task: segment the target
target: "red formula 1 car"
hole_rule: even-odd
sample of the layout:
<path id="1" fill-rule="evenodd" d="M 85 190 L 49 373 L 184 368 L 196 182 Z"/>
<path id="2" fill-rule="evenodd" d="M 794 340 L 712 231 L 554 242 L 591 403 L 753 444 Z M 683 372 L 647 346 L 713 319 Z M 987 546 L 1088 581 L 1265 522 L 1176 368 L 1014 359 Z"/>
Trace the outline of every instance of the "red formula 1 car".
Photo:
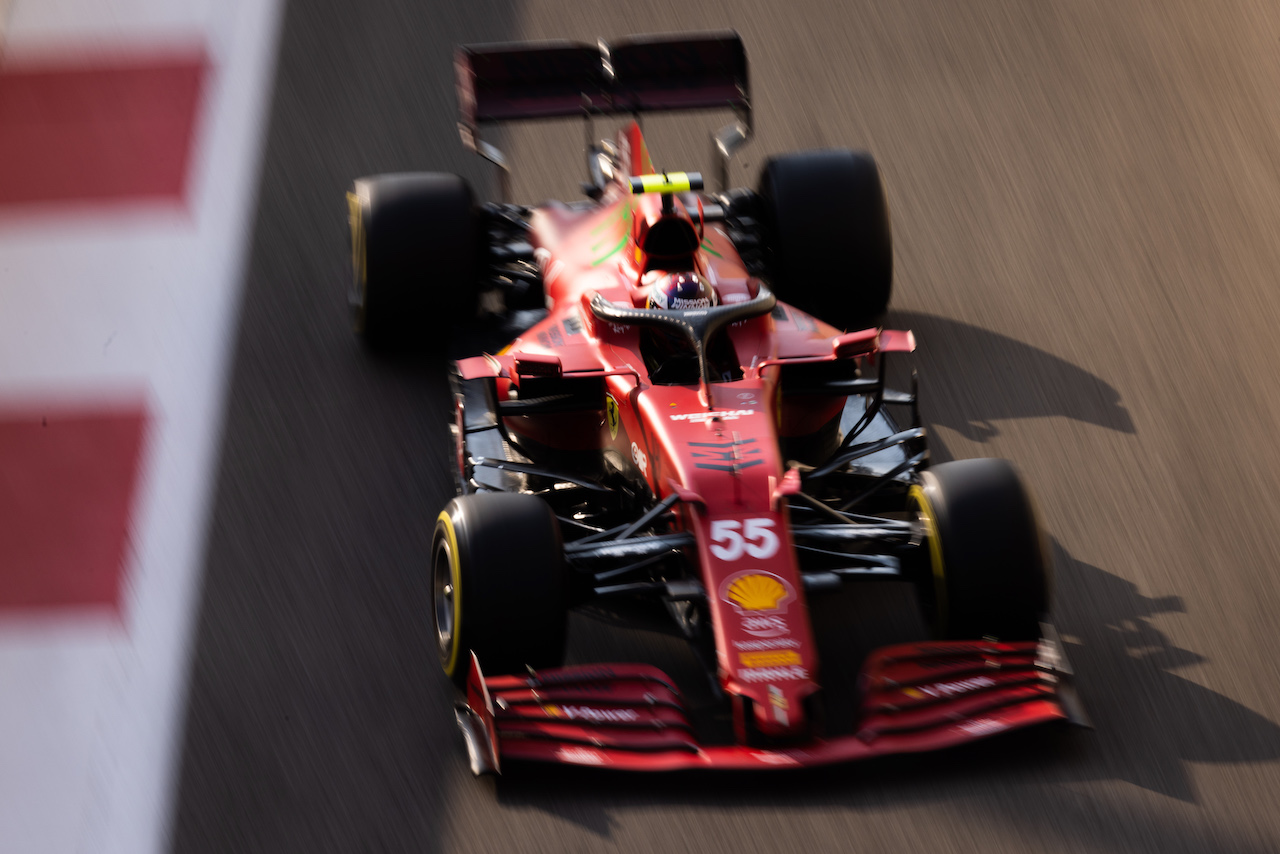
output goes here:
<path id="1" fill-rule="evenodd" d="M 455 324 L 486 315 L 536 320 L 501 350 L 456 361 L 454 437 L 459 494 L 437 518 L 431 567 L 440 661 L 466 696 L 457 713 L 475 773 L 496 772 L 511 759 L 646 770 L 814 765 L 947 746 L 1047 721 L 1085 721 L 1049 617 L 1050 573 L 1032 502 L 1004 460 L 970 460 L 930 466 L 914 393 L 886 389 L 886 361 L 915 347 L 912 333 L 879 328 L 891 294 L 891 234 L 879 172 L 869 155 L 826 150 L 771 158 L 755 191 L 726 189 L 729 156 L 752 132 L 747 63 L 736 33 L 633 38 L 606 46 L 554 43 L 463 47 L 456 56 L 464 142 L 505 170 L 501 154 L 479 136 L 487 122 L 577 115 L 591 131 L 596 116 L 662 110 L 728 108 L 737 119 L 713 138 L 722 161 L 720 193 L 704 193 L 699 174 L 655 170 L 636 120 L 610 142 L 588 142 L 587 202 L 477 206 L 465 182 L 450 174 L 394 175 L 358 180 L 349 196 L 356 324 L 370 348 L 390 350 L 442 340 Z M 867 580 L 912 584 L 934 639 L 877 649 L 863 660 L 853 714 L 835 720 L 825 705 L 824 662 L 838 651 L 818 647 L 810 617 L 813 599 Z M 563 665 L 571 608 L 669 630 L 684 636 L 707 672 L 724 727 L 703 726 L 672 679 L 652 665 Z"/>

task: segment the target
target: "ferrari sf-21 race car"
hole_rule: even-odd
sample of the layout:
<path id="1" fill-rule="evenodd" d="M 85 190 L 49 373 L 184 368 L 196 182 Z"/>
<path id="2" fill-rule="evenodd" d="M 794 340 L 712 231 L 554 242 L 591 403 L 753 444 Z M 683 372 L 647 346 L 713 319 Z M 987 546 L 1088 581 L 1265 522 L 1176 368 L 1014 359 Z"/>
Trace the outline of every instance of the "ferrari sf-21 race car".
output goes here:
<path id="1" fill-rule="evenodd" d="M 355 324 L 370 349 L 392 351 L 439 343 L 455 325 L 482 316 L 532 320 L 505 348 L 453 362 L 453 452 L 459 493 L 437 517 L 431 561 L 434 621 L 442 669 L 466 694 L 456 713 L 475 773 L 495 772 L 513 759 L 648 770 L 804 766 L 941 748 L 1033 724 L 1085 720 L 1049 616 L 1051 576 L 1033 503 L 1007 461 L 980 459 L 930 465 L 915 393 L 886 388 L 886 362 L 915 348 L 912 333 L 881 328 L 891 291 L 890 225 L 880 174 L 871 156 L 838 149 L 769 158 L 755 190 L 728 189 L 729 158 L 753 130 L 746 57 L 735 32 L 630 38 L 597 47 L 563 42 L 462 47 L 455 57 L 464 143 L 506 171 L 504 157 L 480 132 L 493 121 L 579 116 L 587 126 L 587 200 L 527 207 L 503 201 L 479 206 L 462 178 L 439 174 L 400 174 L 358 179 L 349 195 Z M 841 651 L 818 648 L 809 605 L 861 581 L 910 584 L 933 638 L 876 649 L 862 661 L 854 712 L 841 720 L 825 704 L 824 660 Z M 705 672 L 723 727 L 703 726 L 674 680 L 653 665 L 599 663 L 564 666 L 568 613 L 572 609 L 682 635 Z M 656 170 L 637 121 L 645 111 L 731 109 L 735 120 L 713 136 L 721 187 L 707 192 L 699 173 Z M 593 140 L 593 121 L 618 113 L 631 118 L 612 141 Z"/>

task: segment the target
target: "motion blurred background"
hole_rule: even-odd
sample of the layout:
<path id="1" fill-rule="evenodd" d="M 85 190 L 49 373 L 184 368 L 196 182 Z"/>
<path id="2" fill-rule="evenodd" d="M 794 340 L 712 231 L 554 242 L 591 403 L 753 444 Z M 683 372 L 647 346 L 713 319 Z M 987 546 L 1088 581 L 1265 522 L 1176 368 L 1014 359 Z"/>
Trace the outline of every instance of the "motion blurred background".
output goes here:
<path id="1" fill-rule="evenodd" d="M 248 256 L 229 360 L 221 441 L 213 471 L 189 684 L 180 679 L 172 813 L 159 816 L 173 851 L 701 851 L 1266 852 L 1280 849 L 1280 703 L 1276 518 L 1280 510 L 1277 270 L 1280 266 L 1280 10 L 1262 0 L 1126 0 L 925 2 L 638 2 L 590 6 L 553 0 L 442 2 L 313 0 L 284 7 L 275 72 L 255 81 L 268 106 L 257 200 L 242 228 Z M 750 58 L 758 135 L 738 158 L 734 183 L 752 186 L 767 154 L 832 145 L 870 150 L 883 168 L 894 223 L 896 284 L 889 325 L 916 331 L 923 403 L 936 461 L 985 455 L 1012 458 L 1038 498 L 1057 569 L 1056 617 L 1097 731 L 1013 736 L 942 754 L 806 772 L 749 776 L 616 777 L 569 768 L 493 780 L 472 780 L 453 720 L 451 690 L 435 670 L 426 558 L 434 517 L 452 491 L 444 436 L 447 392 L 441 363 L 371 361 L 348 332 L 343 190 L 356 175 L 406 170 L 456 171 L 493 199 L 494 176 L 458 143 L 450 51 L 456 43 L 551 38 L 591 41 L 634 33 L 728 28 L 741 32 Z M 512 127 L 497 143 L 513 161 L 515 199 L 574 198 L 582 175 L 580 126 Z M 708 168 L 706 135 L 717 123 L 686 115 L 646 123 L 658 168 Z M 574 656 L 678 657 L 661 640 L 574 623 Z M 861 604 L 850 619 L 878 625 L 886 598 Z"/>
<path id="2" fill-rule="evenodd" d="M 613 850 L 1268 851 L 1280 845 L 1272 801 L 1280 793 L 1274 525 L 1280 507 L 1276 333 L 1280 162 L 1280 15 L 1271 3 L 1084 2 L 634 3 L 606 6 L 490 0 L 473 4 L 295 3 L 287 8 L 210 545 L 175 837 L 177 850 Z M 433 671 L 425 567 L 432 515 L 451 494 L 440 424 L 445 395 L 440 366 L 370 363 L 349 336 L 341 303 L 341 191 L 353 175 L 417 169 L 460 172 L 493 198 L 492 175 L 457 142 L 449 51 L 455 43 L 546 38 L 585 40 L 640 32 L 735 27 L 747 43 L 759 131 L 734 177 L 751 185 L 766 154 L 829 145 L 868 149 L 882 163 L 894 218 L 897 272 L 892 324 L 916 330 L 925 410 L 938 459 L 1001 455 L 1016 461 L 1038 495 L 1057 559 L 1059 620 L 1098 731 L 1059 744 L 1033 740 L 812 774 L 726 779 L 615 779 L 560 772 L 492 783 L 471 781 L 453 728 L 449 693 Z M 500 144 L 513 161 L 515 199 L 572 198 L 582 173 L 579 126 L 514 128 Z M 648 122 L 659 168 L 705 167 L 709 122 L 684 117 Z"/>

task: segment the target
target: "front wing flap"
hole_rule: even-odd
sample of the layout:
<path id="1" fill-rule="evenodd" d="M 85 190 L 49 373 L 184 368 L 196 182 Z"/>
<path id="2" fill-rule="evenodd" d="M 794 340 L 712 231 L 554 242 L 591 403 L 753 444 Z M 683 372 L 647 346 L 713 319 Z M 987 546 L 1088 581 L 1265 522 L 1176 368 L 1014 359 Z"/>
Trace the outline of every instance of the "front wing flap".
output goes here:
<path id="1" fill-rule="evenodd" d="M 459 704 L 458 716 L 475 773 L 497 773 L 500 761 L 542 761 L 643 771 L 668 771 L 694 768 L 751 769 L 825 765 L 886 755 L 936 750 L 1035 725 L 1058 721 L 1088 726 L 1054 628 L 1046 624 L 1039 642 L 948 641 L 906 644 L 878 649 L 867 659 L 860 676 L 861 703 L 854 734 L 783 748 L 699 744 L 679 692 L 665 673 L 650 665 L 620 664 L 558 668 L 524 676 L 483 677 L 473 656 L 467 703 Z"/>

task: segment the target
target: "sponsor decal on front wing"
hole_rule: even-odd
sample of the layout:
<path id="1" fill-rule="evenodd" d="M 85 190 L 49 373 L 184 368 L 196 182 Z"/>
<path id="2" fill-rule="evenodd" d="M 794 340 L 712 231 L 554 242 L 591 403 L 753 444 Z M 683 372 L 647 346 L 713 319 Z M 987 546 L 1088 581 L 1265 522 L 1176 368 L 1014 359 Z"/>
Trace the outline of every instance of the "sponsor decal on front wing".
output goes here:
<path id="1" fill-rule="evenodd" d="M 608 758 L 597 751 L 586 747 L 568 746 L 559 749 L 555 755 L 558 760 L 563 762 L 582 765 L 601 766 L 609 764 Z"/>
<path id="2" fill-rule="evenodd" d="M 905 688 L 902 692 L 907 696 L 917 700 L 925 697 L 940 698 L 949 697 L 981 688 L 996 686 L 996 681 L 986 676 L 979 676 L 965 679 L 922 686 Z"/>
<path id="3" fill-rule="evenodd" d="M 770 765 L 797 765 L 801 764 L 800 760 L 791 755 L 761 751 L 757 751 L 753 755 L 756 760 L 762 763 Z"/>
<path id="4" fill-rule="evenodd" d="M 543 705 L 543 710 L 552 718 L 567 720 L 580 720 L 595 723 L 627 723 L 639 720 L 640 716 L 638 712 L 632 709 L 621 708 L 607 709 L 600 709 L 583 706 L 563 705 Z"/>
<path id="5" fill-rule="evenodd" d="M 993 734 L 1008 729 L 1008 725 L 1000 721 L 993 720 L 989 718 L 981 718 L 967 721 L 960 725 L 960 729 L 970 735 L 979 736 Z"/>

